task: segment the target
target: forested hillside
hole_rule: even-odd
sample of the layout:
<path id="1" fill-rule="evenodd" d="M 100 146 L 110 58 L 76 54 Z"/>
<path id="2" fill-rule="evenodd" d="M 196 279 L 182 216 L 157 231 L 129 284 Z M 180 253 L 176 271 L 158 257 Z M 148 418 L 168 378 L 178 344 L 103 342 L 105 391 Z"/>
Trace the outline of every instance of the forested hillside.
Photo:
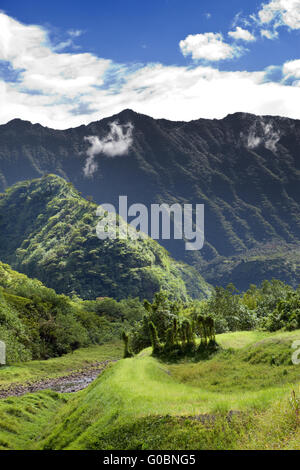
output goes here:
<path id="1" fill-rule="evenodd" d="M 119 337 L 122 328 L 121 319 L 126 320 L 125 316 L 130 306 L 126 310 L 126 305 L 120 304 L 112 300 L 104 302 L 84 302 L 77 298 L 71 299 L 63 295 L 57 295 L 54 290 L 45 287 L 40 281 L 31 279 L 24 275 L 12 270 L 8 265 L 0 263 L 0 339 L 6 343 L 6 359 L 8 363 L 38 359 L 46 359 L 70 352 L 80 347 L 85 347 L 91 344 L 100 344 L 115 337 Z M 110 317 L 111 312 L 115 312 L 115 319 Z M 138 306 L 137 300 L 134 306 Z"/>
<path id="2" fill-rule="evenodd" d="M 182 263 L 173 261 L 164 248 L 150 238 L 139 240 L 130 239 L 100 240 L 96 234 L 96 228 L 99 218 L 96 214 L 97 205 L 83 198 L 70 183 L 57 176 L 51 175 L 39 179 L 17 183 L 0 196 L 0 260 L 9 264 L 15 269 L 41 281 L 58 292 L 70 295 L 78 295 L 83 299 L 94 300 L 98 297 L 108 296 L 117 299 L 136 297 L 152 299 L 155 292 L 165 288 L 176 298 L 186 299 L 190 295 L 194 297 L 200 297 L 209 293 L 209 286 L 194 269 Z"/>

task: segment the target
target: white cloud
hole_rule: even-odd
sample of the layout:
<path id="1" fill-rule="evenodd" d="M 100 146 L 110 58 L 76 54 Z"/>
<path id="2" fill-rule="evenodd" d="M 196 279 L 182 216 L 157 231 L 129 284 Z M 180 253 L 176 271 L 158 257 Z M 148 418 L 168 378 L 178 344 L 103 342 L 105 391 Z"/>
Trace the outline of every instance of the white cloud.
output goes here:
<path id="1" fill-rule="evenodd" d="M 248 135 L 244 136 L 241 134 L 242 139 L 244 137 L 246 141 L 246 145 L 249 149 L 253 149 L 258 147 L 261 143 L 261 138 L 257 136 L 254 129 L 250 129 Z"/>
<path id="2" fill-rule="evenodd" d="M 72 39 L 67 39 L 69 40 L 63 41 L 59 43 L 55 46 L 53 48 L 54 51 L 60 51 L 67 48 L 68 47 L 74 47 L 74 44 Z"/>
<path id="3" fill-rule="evenodd" d="M 78 37 L 82 35 L 83 33 L 83 31 L 81 30 L 69 30 L 68 33 L 70 37 Z"/>
<path id="4" fill-rule="evenodd" d="M 218 33 L 213 33 L 211 32 L 202 34 L 188 35 L 185 39 L 180 41 L 179 45 L 182 52 L 184 56 L 191 55 L 194 60 L 217 61 L 228 59 L 232 59 L 240 54 L 240 49 L 236 47 L 230 45 L 224 42 L 222 34 Z"/>
<path id="5" fill-rule="evenodd" d="M 295 61 L 290 61 L 285 63 L 282 69 L 283 77 L 283 83 L 288 83 L 292 85 L 294 87 L 300 87 L 300 60 L 293 60 Z"/>
<path id="6" fill-rule="evenodd" d="M 258 15 L 259 19 L 262 24 L 268 24 L 274 22 L 276 27 L 285 25 L 291 29 L 300 29 L 300 0 L 272 0 L 268 3 L 263 4 L 261 9 L 259 10 Z"/>
<path id="7" fill-rule="evenodd" d="M 71 30 L 67 31 L 69 38 L 65 40 L 60 42 L 51 48 L 56 52 L 61 51 L 67 48 L 78 49 L 81 47 L 74 43 L 74 39 L 80 37 L 83 33 L 83 31 L 79 30 Z"/>
<path id="8" fill-rule="evenodd" d="M 271 123 L 266 123 L 262 122 L 262 124 L 264 135 L 264 144 L 266 148 L 274 152 L 277 150 L 277 144 L 280 140 L 281 136 L 280 130 L 275 129 L 273 124 Z"/>
<path id="9" fill-rule="evenodd" d="M 91 145 L 87 152 L 88 157 L 85 163 L 85 165 L 83 169 L 83 172 L 86 177 L 91 177 L 96 171 L 98 167 L 97 161 L 96 163 L 95 160 L 95 155 L 101 152 L 101 150 L 98 151 L 98 147 L 102 146 L 101 145 L 98 137 L 96 136 L 88 136 L 84 138 L 91 144 Z"/>
<path id="10" fill-rule="evenodd" d="M 249 31 L 238 26 L 237 26 L 235 31 L 232 31 L 228 32 L 228 35 L 233 38 L 237 40 L 242 40 L 248 42 L 256 41 L 255 40 L 255 36 Z"/>
<path id="11" fill-rule="evenodd" d="M 100 59 L 88 53 L 79 54 L 63 53 L 56 53 L 55 47 L 51 47 L 47 32 L 42 28 L 38 26 L 28 26 L 24 25 L 0 12 L 0 59 L 9 62 L 15 70 L 20 70 L 23 89 L 33 92 L 46 93 L 53 96 L 63 91 L 65 98 L 75 98 L 78 94 L 87 93 L 91 90 L 93 86 L 103 84 L 103 77 L 105 72 L 111 64 L 110 60 Z"/>
<path id="12" fill-rule="evenodd" d="M 210 118 L 221 118 L 230 113 L 241 111 L 259 114 L 280 115 L 294 117 L 300 117 L 300 97 L 299 90 L 291 86 L 285 86 L 279 83 L 266 82 L 266 72 L 232 72 L 220 71 L 212 67 L 200 66 L 193 68 L 164 66 L 157 64 L 148 66 L 138 70 L 128 78 L 122 90 L 122 97 L 126 96 L 127 103 L 138 112 L 149 114 L 156 118 L 164 118 L 176 120 L 189 120 L 201 117 Z"/>
<path id="13" fill-rule="evenodd" d="M 273 152 L 277 152 L 277 145 L 281 137 L 281 133 L 279 129 L 275 129 L 274 124 L 270 121 L 266 121 L 265 117 L 260 117 L 260 119 L 255 121 L 249 129 L 247 134 L 241 133 L 241 138 L 245 145 L 250 149 L 254 149 L 261 145 L 265 146 L 269 150 Z"/>
<path id="14" fill-rule="evenodd" d="M 300 78 L 300 60 L 298 59 L 299 60 L 290 61 L 285 63 L 283 67 L 283 73 L 285 77 L 285 78 L 289 78 L 293 77 L 296 78 Z"/>
<path id="15" fill-rule="evenodd" d="M 271 40 L 276 39 L 278 36 L 278 32 L 276 30 L 272 31 L 270 30 L 262 29 L 260 32 L 261 36 Z"/>
<path id="16" fill-rule="evenodd" d="M 133 141 L 132 135 L 133 131 L 133 125 L 129 121 L 126 125 L 121 125 L 115 121 L 109 124 L 110 128 L 110 132 L 104 137 L 100 139 L 98 136 L 88 136 L 84 138 L 91 144 L 87 152 L 88 157 L 83 170 L 86 177 L 92 176 L 97 169 L 97 164 L 95 161 L 95 156 L 102 153 L 103 154 L 110 157 L 121 156 L 127 154 L 130 147 Z"/>

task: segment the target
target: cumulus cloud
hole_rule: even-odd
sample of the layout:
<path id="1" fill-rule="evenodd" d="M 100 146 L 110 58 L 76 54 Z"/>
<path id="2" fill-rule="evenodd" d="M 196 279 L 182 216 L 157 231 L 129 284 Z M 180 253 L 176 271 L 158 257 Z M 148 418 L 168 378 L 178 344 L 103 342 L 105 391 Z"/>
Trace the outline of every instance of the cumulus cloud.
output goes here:
<path id="1" fill-rule="evenodd" d="M 280 115 L 294 117 L 300 116 L 300 97 L 299 90 L 291 86 L 285 86 L 280 83 L 266 81 L 267 72 L 246 72 L 241 71 L 233 72 L 221 71 L 212 67 L 202 66 L 191 68 L 171 66 L 167 67 L 159 64 L 155 64 L 139 69 L 128 78 L 122 89 L 134 109 L 138 112 L 149 114 L 157 119 L 163 117 L 176 120 L 189 120 L 201 117 L 212 118 L 221 118 L 230 113 L 241 111 L 258 114 Z"/>
<path id="2" fill-rule="evenodd" d="M 93 91 L 93 86 L 101 86 L 104 81 L 104 74 L 111 64 L 110 60 L 100 59 L 89 53 L 76 54 L 66 53 L 57 53 L 55 46 L 51 46 L 47 32 L 43 27 L 32 25 L 25 25 L 0 12 L 0 59 L 9 63 L 14 69 L 19 71 L 19 82 L 13 86 L 21 92 L 27 92 L 32 95 L 39 95 L 43 97 L 47 95 L 49 104 L 55 105 L 59 99 L 58 94 L 63 94 L 64 100 L 73 99 Z M 58 46 L 57 51 L 66 45 Z"/>
<path id="3" fill-rule="evenodd" d="M 269 0 L 268 2 L 262 3 L 257 12 L 249 15 L 245 19 L 240 12 L 235 17 L 232 26 L 242 25 L 247 27 L 251 27 L 261 35 L 259 36 L 272 40 L 276 39 L 278 36 L 278 28 L 284 26 L 292 30 L 300 29 L 300 0 Z M 233 37 L 230 31 L 229 35 Z"/>
<path id="4" fill-rule="evenodd" d="M 268 3 L 263 4 L 261 8 L 258 13 L 258 17 L 262 24 L 268 24 L 274 22 L 275 28 L 279 26 L 286 26 L 292 29 L 300 29 L 300 0 L 272 0 Z"/>
<path id="5" fill-rule="evenodd" d="M 239 55 L 240 55 L 240 49 L 234 46 L 229 45 L 223 41 L 223 37 L 221 33 L 215 33 L 209 32 L 209 33 L 190 35 L 188 35 L 185 39 L 180 41 L 179 45 L 182 52 L 184 56 L 191 55 L 193 60 L 218 61 L 227 59 L 231 59 Z"/>
<path id="6" fill-rule="evenodd" d="M 94 174 L 98 167 L 97 163 L 95 160 L 95 156 L 102 153 L 103 154 L 110 157 L 121 156 L 127 154 L 129 149 L 132 144 L 133 140 L 132 136 L 133 132 L 133 125 L 129 121 L 127 124 L 121 125 L 115 121 L 109 124 L 110 130 L 106 136 L 100 139 L 98 136 L 88 136 L 84 139 L 89 142 L 90 146 L 86 152 L 88 157 L 83 170 L 86 177 L 90 177 Z"/>
<path id="7" fill-rule="evenodd" d="M 236 40 L 242 40 L 247 42 L 251 42 L 255 41 L 255 36 L 249 31 L 241 27 L 237 26 L 235 30 L 236 31 L 232 31 L 228 32 L 228 35 Z"/>
<path id="8" fill-rule="evenodd" d="M 300 61 L 299 59 L 297 60 L 289 61 L 284 64 L 283 69 L 284 80 L 291 79 L 300 79 Z M 297 85 L 299 84 L 297 83 L 296 83 Z"/>

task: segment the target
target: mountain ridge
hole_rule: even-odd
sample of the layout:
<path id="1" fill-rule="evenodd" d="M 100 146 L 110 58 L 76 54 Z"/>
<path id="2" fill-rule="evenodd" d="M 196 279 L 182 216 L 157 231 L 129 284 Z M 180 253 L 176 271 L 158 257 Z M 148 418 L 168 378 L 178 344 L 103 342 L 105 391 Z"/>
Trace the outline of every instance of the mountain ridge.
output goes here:
<path id="1" fill-rule="evenodd" d="M 49 130 L 62 132 L 80 129 L 80 128 L 84 127 L 88 127 L 93 124 L 99 123 L 116 118 L 124 116 L 138 116 L 151 119 L 155 121 L 176 124 L 188 124 L 198 122 L 215 122 L 228 121 L 235 117 L 239 118 L 246 117 L 278 119 L 283 121 L 300 122 L 300 119 L 293 118 L 279 115 L 265 114 L 258 114 L 240 111 L 229 113 L 222 118 L 206 118 L 200 117 L 195 119 L 184 121 L 173 120 L 165 118 L 155 118 L 149 115 L 142 113 L 137 112 L 130 108 L 124 108 L 123 110 L 110 116 L 104 117 L 98 120 L 92 121 L 87 124 L 81 124 L 77 126 L 73 127 L 68 127 L 64 129 L 57 129 L 53 127 L 44 126 L 44 125 L 38 122 L 33 122 L 29 120 L 16 117 L 10 120 L 5 123 L 1 123 L 0 127 L 5 126 L 16 123 L 22 123 L 29 124 L 32 126 L 38 126 Z"/>

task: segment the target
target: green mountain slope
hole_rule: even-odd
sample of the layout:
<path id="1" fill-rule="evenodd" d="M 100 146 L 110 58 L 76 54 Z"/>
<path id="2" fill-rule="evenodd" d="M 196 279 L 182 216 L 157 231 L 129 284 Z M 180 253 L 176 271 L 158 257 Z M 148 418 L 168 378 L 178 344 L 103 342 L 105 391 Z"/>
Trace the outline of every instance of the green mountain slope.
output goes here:
<path id="1" fill-rule="evenodd" d="M 72 185 L 61 178 L 53 175 L 48 175 L 43 178 L 19 183 L 8 189 L 0 198 L 0 259 L 10 264 L 13 268 L 41 281 L 59 293 L 79 295 L 83 299 L 95 299 L 102 296 L 109 296 L 118 299 L 130 296 L 151 299 L 154 293 L 162 288 L 167 288 L 175 297 L 185 299 L 188 294 L 195 297 L 200 297 L 209 292 L 209 287 L 194 269 L 172 260 L 164 248 L 150 238 L 139 240 L 98 240 L 95 228 L 100 219 L 96 214 L 97 205 L 82 198 Z"/>
<path id="2" fill-rule="evenodd" d="M 163 245 L 176 258 L 192 264 L 212 283 L 226 283 L 232 271 L 239 288 L 248 288 L 249 279 L 235 274 L 236 256 L 243 257 L 246 264 L 248 251 L 260 247 L 263 266 L 250 264 L 251 279 L 275 277 L 291 282 L 290 276 L 285 277 L 291 266 L 286 269 L 285 258 L 278 259 L 276 266 L 269 262 L 263 250 L 272 244 L 276 252 L 278 246 L 300 246 L 300 121 L 272 116 L 258 116 L 242 113 L 237 113 L 220 120 L 201 119 L 190 122 L 173 122 L 162 119 L 156 119 L 129 110 L 125 110 L 117 115 L 77 128 L 60 131 L 19 120 L 14 120 L 0 127 L 0 188 L 5 188 L 23 179 L 39 177 L 48 172 L 52 172 L 70 180 L 85 196 L 92 195 L 97 203 L 109 202 L 116 205 L 120 194 L 127 194 L 129 203 L 143 203 L 149 206 L 154 203 L 205 203 L 205 246 L 200 252 L 186 252 L 181 241 L 162 241 Z M 88 145 L 85 136 L 96 136 L 101 139 L 108 135 L 112 121 L 121 125 L 130 122 L 133 126 L 132 144 L 127 155 L 111 157 L 102 153 L 95 156 L 96 169 L 88 178 L 82 172 L 86 162 Z M 295 285 L 300 282 L 300 272 L 297 268 L 292 280 Z M 225 258 L 231 261 L 223 267 Z M 224 267 L 227 275 L 220 275 Z"/>
<path id="3" fill-rule="evenodd" d="M 218 257 L 206 264 L 201 266 L 201 271 L 208 282 L 213 282 L 217 285 L 227 285 L 231 283 L 242 288 L 246 288 L 251 284 L 259 285 L 266 279 L 277 279 L 287 283 L 296 288 L 300 285 L 300 245 L 275 243 L 251 250 L 246 251 L 242 254 L 231 257 Z"/>

